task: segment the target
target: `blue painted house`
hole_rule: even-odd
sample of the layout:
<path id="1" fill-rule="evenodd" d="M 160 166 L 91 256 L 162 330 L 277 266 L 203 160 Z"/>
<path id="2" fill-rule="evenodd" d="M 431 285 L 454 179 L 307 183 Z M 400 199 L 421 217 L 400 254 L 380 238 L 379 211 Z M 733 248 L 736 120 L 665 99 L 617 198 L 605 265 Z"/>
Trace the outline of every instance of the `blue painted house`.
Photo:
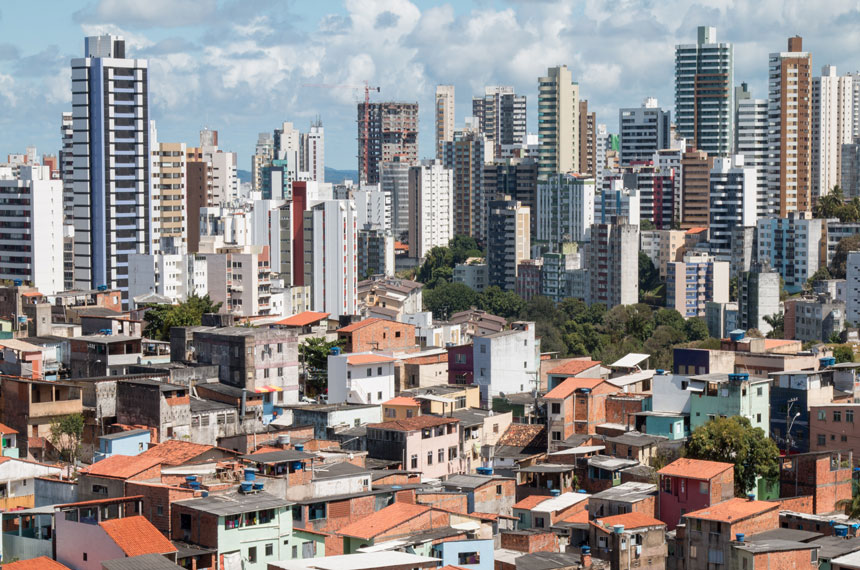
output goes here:
<path id="1" fill-rule="evenodd" d="M 450 565 L 469 570 L 494 570 L 494 541 L 490 539 L 481 539 L 479 540 L 464 540 L 444 542 L 438 544 L 433 547 L 432 556 L 442 559 L 442 567 Z"/>
<path id="2" fill-rule="evenodd" d="M 94 454 L 93 461 L 96 462 L 114 455 L 135 456 L 147 450 L 151 439 L 150 431 L 145 429 L 136 429 L 104 435 L 99 437 L 99 448 Z"/>

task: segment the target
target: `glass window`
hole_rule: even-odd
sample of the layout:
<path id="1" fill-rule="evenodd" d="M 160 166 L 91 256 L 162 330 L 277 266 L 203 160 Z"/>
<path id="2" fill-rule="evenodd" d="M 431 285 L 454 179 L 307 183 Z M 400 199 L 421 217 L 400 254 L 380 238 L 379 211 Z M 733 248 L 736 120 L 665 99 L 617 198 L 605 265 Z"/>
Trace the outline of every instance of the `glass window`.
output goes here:
<path id="1" fill-rule="evenodd" d="M 433 453 L 432 451 L 428 451 L 427 454 L 427 465 L 432 465 L 433 463 Z"/>
<path id="2" fill-rule="evenodd" d="M 252 564 L 257 562 L 257 551 L 256 547 L 250 547 L 248 550 L 248 559 L 249 563 L 253 563 Z"/>
<path id="3" fill-rule="evenodd" d="M 413 470 L 418 468 L 418 455 L 414 453 L 411 457 L 411 469 L 413 469 Z"/>
<path id="4" fill-rule="evenodd" d="M 438 463 L 444 463 L 445 459 L 445 450 L 441 448 L 440 448 L 437 453 L 438 459 Z"/>
<path id="5" fill-rule="evenodd" d="M 833 414 L 833 421 L 836 422 L 841 422 L 841 411 L 834 411 Z"/>
<path id="6" fill-rule="evenodd" d="M 326 518 L 326 503 L 316 503 L 309 506 L 309 520 L 317 520 Z"/>

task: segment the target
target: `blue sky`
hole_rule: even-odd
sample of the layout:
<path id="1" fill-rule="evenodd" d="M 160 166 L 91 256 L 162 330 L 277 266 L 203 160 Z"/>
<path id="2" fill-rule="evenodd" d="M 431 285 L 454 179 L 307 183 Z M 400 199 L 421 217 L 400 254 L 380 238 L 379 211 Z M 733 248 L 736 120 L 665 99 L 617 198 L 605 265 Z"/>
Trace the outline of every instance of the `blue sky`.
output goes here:
<path id="1" fill-rule="evenodd" d="M 394 0 L 296 1 L 256 0 L 94 0 L 87 2 L 51 1 L 0 3 L 0 157 L 36 144 L 40 153 L 55 153 L 59 147 L 60 115 L 70 105 L 69 60 L 82 54 L 84 36 L 108 31 L 126 36 L 129 56 L 149 59 L 151 117 L 156 119 L 160 140 L 194 143 L 203 125 L 218 130 L 222 147 L 239 153 L 239 167 L 248 169 L 257 134 L 288 120 L 303 128 L 319 114 L 326 129 L 326 165 L 354 170 L 356 150 L 355 102 L 364 94 L 357 88 L 320 89 L 307 84 L 361 85 L 364 79 L 383 88 L 376 98 L 416 101 L 421 105 L 420 154 L 433 154 L 433 93 L 436 83 L 456 85 L 458 126 L 471 111 L 470 99 L 487 85 L 511 85 L 529 98 L 529 131 L 535 131 L 536 79 L 550 66 L 567 63 L 600 121 L 615 129 L 619 107 L 638 106 L 646 96 L 656 96 L 664 107 L 672 107 L 674 44 L 695 42 L 696 25 L 716 25 L 719 39 L 735 43 L 735 82 L 748 81 L 757 97 L 764 97 L 768 52 L 784 50 L 787 36 L 802 35 L 816 72 L 825 64 L 835 64 L 841 73 L 860 70 L 860 5 L 854 0 L 811 2 L 771 0 L 631 1 L 484 0 L 444 2 Z"/>

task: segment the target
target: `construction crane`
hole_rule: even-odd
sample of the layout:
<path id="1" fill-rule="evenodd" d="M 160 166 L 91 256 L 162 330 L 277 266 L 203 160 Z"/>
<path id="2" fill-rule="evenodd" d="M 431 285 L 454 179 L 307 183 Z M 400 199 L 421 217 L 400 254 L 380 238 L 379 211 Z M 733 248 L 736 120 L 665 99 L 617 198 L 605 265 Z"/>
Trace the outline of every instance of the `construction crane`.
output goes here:
<path id="1" fill-rule="evenodd" d="M 337 84 L 303 84 L 304 87 L 320 88 L 327 89 L 364 89 L 364 111 L 362 125 L 361 124 L 362 139 L 361 143 L 363 151 L 363 172 L 366 179 L 369 173 L 368 155 L 369 145 L 369 109 L 370 91 L 381 92 L 380 86 L 370 86 L 368 81 L 365 80 L 363 85 Z M 361 185 L 361 172 L 359 175 L 359 185 Z"/>

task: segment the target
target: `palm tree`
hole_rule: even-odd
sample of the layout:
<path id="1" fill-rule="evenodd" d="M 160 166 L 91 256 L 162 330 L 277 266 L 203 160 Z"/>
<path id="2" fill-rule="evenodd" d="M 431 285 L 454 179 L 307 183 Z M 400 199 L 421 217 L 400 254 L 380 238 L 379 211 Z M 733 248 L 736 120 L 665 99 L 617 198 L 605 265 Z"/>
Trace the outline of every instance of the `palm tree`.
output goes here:
<path id="1" fill-rule="evenodd" d="M 860 494 L 854 493 L 851 499 L 843 499 L 836 502 L 834 506 L 838 509 L 844 509 L 845 514 L 851 519 L 856 519 L 860 518 Z"/>

